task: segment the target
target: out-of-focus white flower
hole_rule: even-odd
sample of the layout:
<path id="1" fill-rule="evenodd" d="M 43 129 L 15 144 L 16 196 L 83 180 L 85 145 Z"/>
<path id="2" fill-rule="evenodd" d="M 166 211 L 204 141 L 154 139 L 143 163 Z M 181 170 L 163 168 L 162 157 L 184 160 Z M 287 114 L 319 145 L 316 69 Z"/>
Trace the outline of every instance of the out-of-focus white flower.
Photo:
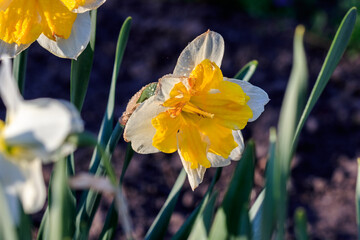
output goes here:
<path id="1" fill-rule="evenodd" d="M 41 46 L 59 57 L 76 59 L 85 48 L 90 40 L 91 23 L 90 16 L 88 11 L 97 8 L 107 0 L 5 0 L 0 2 L 0 58 L 14 57 L 37 40 Z"/>
<path id="2" fill-rule="evenodd" d="M 230 164 L 230 160 L 239 160 L 244 148 L 243 138 L 240 130 L 244 128 L 248 122 L 256 120 L 264 110 L 264 106 L 269 100 L 268 96 L 265 91 L 245 81 L 223 77 L 220 67 L 224 51 L 224 41 L 220 34 L 208 31 L 195 39 L 184 49 L 179 58 L 173 73 L 165 76 L 159 80 L 157 93 L 139 105 L 127 121 L 124 132 L 124 138 L 132 143 L 133 149 L 139 153 L 153 153 L 161 151 L 167 153 L 178 151 L 184 167 L 187 173 L 190 184 L 193 190 L 201 183 L 206 169 L 210 167 L 221 167 Z"/>
<path id="3" fill-rule="evenodd" d="M 0 184 L 2 184 L 15 221 L 17 221 L 19 215 L 17 198 L 19 198 L 26 213 L 34 213 L 42 208 L 46 198 L 46 189 L 44 183 L 42 172 L 42 162 L 46 163 L 57 159 L 61 156 L 65 156 L 75 150 L 75 146 L 65 142 L 66 138 L 71 134 L 83 131 L 83 122 L 77 110 L 71 103 L 64 101 L 45 98 L 41 98 L 33 100 L 24 100 L 19 91 L 11 72 L 11 65 L 9 60 L 3 60 L 0 69 L 0 95 L 6 107 L 6 122 L 0 121 Z"/>

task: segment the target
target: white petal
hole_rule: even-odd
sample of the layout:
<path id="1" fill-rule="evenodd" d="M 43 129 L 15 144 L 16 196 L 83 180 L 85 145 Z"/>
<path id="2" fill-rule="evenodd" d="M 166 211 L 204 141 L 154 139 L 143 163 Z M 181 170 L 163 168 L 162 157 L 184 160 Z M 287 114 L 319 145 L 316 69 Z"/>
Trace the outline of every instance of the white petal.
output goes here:
<path id="1" fill-rule="evenodd" d="M 15 43 L 10 44 L 0 40 L 0 59 L 13 58 L 19 54 L 21 52 L 30 46 L 30 44 L 24 44 L 18 45 Z"/>
<path id="2" fill-rule="evenodd" d="M 86 13 L 78 14 L 76 19 L 73 25 L 70 37 L 67 39 L 57 38 L 57 41 L 53 41 L 48 38 L 42 33 L 37 40 L 40 45 L 58 57 L 76 59 L 86 47 L 90 40 L 91 24 L 89 13 L 85 12 Z"/>
<path id="3" fill-rule="evenodd" d="M 244 81 L 241 80 L 224 78 L 224 80 L 230 81 L 240 85 L 243 90 L 250 98 L 250 99 L 247 103 L 247 104 L 251 109 L 253 112 L 253 117 L 248 121 L 250 122 L 256 120 L 261 114 L 264 110 L 264 107 L 269 101 L 270 100 L 267 93 L 262 89 L 251 84 L 251 83 Z"/>
<path id="4" fill-rule="evenodd" d="M 175 68 L 173 74 L 179 76 L 184 76 L 188 77 L 192 70 L 200 63 L 207 58 L 211 61 L 216 63 L 220 68 L 224 52 L 224 41 L 221 35 L 212 31 L 208 31 L 194 39 L 182 52 L 179 57 Z"/>
<path id="5" fill-rule="evenodd" d="M 16 203 L 17 201 L 17 195 L 22 203 L 23 208 L 26 213 L 33 213 L 39 211 L 43 207 L 46 197 L 46 191 L 43 179 L 41 161 L 37 160 L 12 162 L 6 160 L 0 155 L 0 181 L 4 188 L 6 196 L 9 201 L 9 205 L 14 221 L 17 222 L 19 221 L 19 214 L 20 212 Z"/>
<path id="6" fill-rule="evenodd" d="M 244 150 L 244 142 L 242 134 L 240 130 L 234 130 L 236 131 L 232 131 L 234 138 L 235 141 L 238 145 L 239 146 L 232 150 L 232 152 L 230 154 L 229 158 L 234 161 L 236 161 L 240 160 L 241 157 Z"/>
<path id="7" fill-rule="evenodd" d="M 42 209 L 46 199 L 46 189 L 43 178 L 42 167 L 40 160 L 34 160 L 30 161 L 22 162 L 21 167 L 23 173 L 26 179 L 26 181 L 22 184 L 22 188 L 19 194 L 20 200 L 22 202 L 23 208 L 25 213 L 34 213 Z"/>
<path id="8" fill-rule="evenodd" d="M 244 149 L 244 144 L 243 137 L 240 130 L 234 130 L 232 132 L 235 141 L 238 145 L 237 147 L 233 149 L 229 156 L 230 157 L 226 159 L 221 156 L 208 152 L 207 157 L 208 159 L 211 163 L 211 167 L 221 167 L 228 166 L 231 162 L 231 160 L 236 161 L 240 160 L 242 153 Z"/>
<path id="9" fill-rule="evenodd" d="M 199 164 L 199 167 L 195 169 L 191 169 L 191 163 L 184 160 L 183 158 L 180 150 L 178 150 L 178 153 L 180 157 L 184 168 L 187 174 L 189 183 L 193 191 L 195 190 L 203 180 L 204 175 L 206 170 L 206 168 Z"/>
<path id="10" fill-rule="evenodd" d="M 155 100 L 155 96 L 152 96 L 141 104 L 139 106 L 132 114 L 127 123 L 125 127 L 124 133 L 124 137 L 127 141 L 131 141 L 132 147 L 136 152 L 145 154 L 159 152 L 159 150 L 152 145 L 152 140 L 157 130 L 152 126 L 151 121 L 155 117 L 160 113 L 166 110 L 161 104 L 161 102 Z"/>
<path id="11" fill-rule="evenodd" d="M 83 13 L 91 10 L 96 9 L 102 5 L 107 0 L 87 0 L 85 4 L 83 6 L 79 6 L 78 8 L 73 10 L 73 12 L 78 13 Z"/>
<path id="12" fill-rule="evenodd" d="M 75 132 L 79 132 L 83 130 L 83 124 L 78 112 L 76 111 L 74 106 L 63 101 L 45 98 L 42 98 L 29 101 L 24 101 L 18 108 L 18 110 L 6 126 L 3 133 L 7 145 L 20 146 L 26 147 L 30 160 L 36 156 L 40 157 L 45 162 L 52 159 L 51 158 L 61 146 L 68 135 Z"/>
<path id="13" fill-rule="evenodd" d="M 178 77 L 171 74 L 163 76 L 161 79 L 159 79 L 158 89 L 156 93 L 156 100 L 159 101 L 163 102 L 169 99 L 170 97 L 170 92 L 174 86 L 176 84 L 183 80 L 184 80 L 184 78 Z"/>
<path id="14" fill-rule="evenodd" d="M 20 93 L 17 85 L 14 78 L 13 77 L 12 72 L 11 63 L 9 59 L 4 59 L 2 62 L 0 70 L 0 93 L 2 100 L 3 101 L 5 105 L 7 110 L 7 114 L 11 116 L 12 115 L 16 112 L 19 105 L 23 100 L 23 99 Z"/>

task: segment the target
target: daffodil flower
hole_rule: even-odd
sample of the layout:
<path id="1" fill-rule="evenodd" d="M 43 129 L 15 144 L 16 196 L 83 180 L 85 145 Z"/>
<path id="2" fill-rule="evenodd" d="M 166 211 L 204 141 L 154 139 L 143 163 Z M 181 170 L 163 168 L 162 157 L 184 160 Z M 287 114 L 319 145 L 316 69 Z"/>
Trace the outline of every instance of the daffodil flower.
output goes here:
<path id="1" fill-rule="evenodd" d="M 0 58 L 14 57 L 22 51 L 29 47 L 36 39 L 40 45 L 59 57 L 76 59 L 85 48 L 90 40 L 91 23 L 89 10 L 98 8 L 106 0 L 2 0 L 0 3 Z"/>
<path id="2" fill-rule="evenodd" d="M 65 156 L 75 150 L 75 146 L 65 141 L 69 134 L 75 133 L 83 131 L 83 123 L 78 112 L 74 106 L 68 102 L 46 98 L 41 98 L 33 100 L 25 100 L 23 99 L 11 74 L 11 68 L 9 60 L 3 60 L 0 72 L 0 93 L 2 100 L 6 107 L 6 122 L 0 120 L 0 182 L 7 198 L 14 220 L 18 221 L 19 213 L 18 202 L 17 198 L 19 198 L 23 208 L 26 213 L 33 213 L 39 210 L 43 207 L 46 197 L 46 189 L 44 183 L 42 172 L 42 162 L 47 163 L 57 159 L 61 156 Z"/>
<path id="3" fill-rule="evenodd" d="M 195 39 L 184 49 L 179 58 L 173 73 L 162 77 L 159 81 L 156 93 L 137 107 L 128 120 L 125 129 L 124 138 L 132 143 L 133 149 L 139 153 L 153 153 L 161 151 L 167 153 L 178 151 L 183 165 L 188 175 L 189 182 L 193 190 L 201 183 L 206 169 L 210 167 L 222 167 L 230 164 L 230 160 L 239 160 L 244 148 L 243 138 L 240 130 L 244 128 L 247 123 L 256 120 L 264 110 L 264 106 L 269 100 L 268 95 L 261 89 L 247 82 L 223 77 L 220 67 L 224 51 L 224 40 L 218 33 L 208 31 Z"/>

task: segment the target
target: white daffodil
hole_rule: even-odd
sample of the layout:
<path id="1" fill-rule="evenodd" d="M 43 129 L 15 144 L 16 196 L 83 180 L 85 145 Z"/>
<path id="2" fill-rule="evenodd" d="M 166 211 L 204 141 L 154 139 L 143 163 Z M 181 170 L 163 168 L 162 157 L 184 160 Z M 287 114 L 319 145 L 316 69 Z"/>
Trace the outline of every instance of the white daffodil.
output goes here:
<path id="1" fill-rule="evenodd" d="M 78 112 L 74 106 L 68 102 L 46 98 L 41 98 L 33 100 L 25 100 L 23 99 L 11 74 L 11 65 L 9 60 L 3 60 L 0 71 L 0 95 L 6 107 L 6 113 L 7 117 L 5 122 L 0 120 L 0 180 L 8 201 L 14 219 L 17 223 L 19 215 L 17 198 L 19 198 L 23 208 L 26 213 L 33 213 L 39 210 L 43 207 L 46 197 L 46 189 L 44 183 L 42 172 L 42 162 L 46 163 L 68 154 L 75 150 L 75 146 L 64 142 L 69 134 L 75 133 L 83 131 L 83 123 Z"/>
<path id="2" fill-rule="evenodd" d="M 90 38 L 91 24 L 90 16 L 88 11 L 97 8 L 107 0 L 2 0 L 0 3 L 0 58 L 14 57 L 22 51 L 29 47 L 36 39 L 40 45 L 55 55 L 60 57 L 76 59 L 85 48 L 89 42 Z"/>
<path id="3" fill-rule="evenodd" d="M 269 100 L 268 95 L 261 89 L 247 82 L 223 77 L 220 67 L 224 51 L 224 42 L 222 36 L 212 31 L 208 31 L 195 39 L 184 49 L 179 58 L 173 73 L 165 76 L 159 80 L 156 94 L 145 101 L 132 113 L 125 127 L 124 138 L 132 143 L 133 149 L 139 153 L 153 153 L 161 151 L 167 153 L 178 151 L 183 165 L 187 173 L 190 184 L 193 190 L 201 183 L 206 169 L 210 167 L 222 167 L 230 164 L 230 160 L 239 160 L 244 148 L 243 138 L 240 130 L 244 128 L 248 122 L 257 119 L 264 110 L 264 106 Z"/>

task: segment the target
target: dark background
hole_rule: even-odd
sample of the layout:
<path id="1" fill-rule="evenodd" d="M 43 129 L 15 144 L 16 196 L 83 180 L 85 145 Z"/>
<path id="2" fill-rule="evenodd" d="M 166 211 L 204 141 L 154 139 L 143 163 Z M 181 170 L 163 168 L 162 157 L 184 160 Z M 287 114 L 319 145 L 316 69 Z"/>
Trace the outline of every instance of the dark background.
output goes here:
<path id="1" fill-rule="evenodd" d="M 171 73 L 183 48 L 197 36 L 209 29 L 221 34 L 225 41 L 225 53 L 222 66 L 224 76 L 231 77 L 246 63 L 255 59 L 260 62 L 251 82 L 265 90 L 271 99 L 261 117 L 253 123 L 249 123 L 244 132 L 246 139 L 255 139 L 257 160 L 254 189 L 251 196 L 253 201 L 264 185 L 264 171 L 268 148 L 269 127 L 277 125 L 280 107 L 292 65 L 292 44 L 295 27 L 299 24 L 306 25 L 305 45 L 310 73 L 309 86 L 313 86 L 336 30 L 346 12 L 356 1 L 296 1 L 283 0 L 211 1 L 109 0 L 98 10 L 97 33 L 93 70 L 82 114 L 87 130 L 97 133 L 106 105 L 111 77 L 117 37 L 122 23 L 128 15 L 133 18 L 129 41 L 124 57 L 118 81 L 115 114 L 120 117 L 130 97 L 146 84 L 157 80 L 167 73 Z M 309 221 L 308 229 L 312 239 L 356 239 L 355 188 L 357 169 L 356 159 L 359 155 L 360 97 L 359 71 L 360 27 L 358 23 L 350 46 L 309 118 L 301 135 L 298 149 L 293 161 L 293 168 L 289 188 L 290 196 L 288 225 L 289 233 L 287 238 L 292 239 L 292 215 L 296 207 L 305 207 Z M 125 177 L 124 188 L 128 200 L 136 238 L 143 237 L 163 204 L 182 166 L 177 154 L 159 154 L 148 155 L 135 154 Z M 52 55 L 35 43 L 29 49 L 25 98 L 49 97 L 69 99 L 70 77 L 70 60 L 60 59 Z M 192 193 L 187 181 L 184 186 L 169 227 L 167 238 L 172 236 L 201 199 L 215 171 L 211 169 L 206 172 L 203 184 Z M 91 231 L 91 239 L 97 239 L 112 198 L 104 197 Z M 236 163 L 224 169 L 221 179 L 216 189 L 220 192 L 218 202 L 222 198 Z M 90 149 L 77 151 L 76 165 L 78 171 L 86 170 L 91 156 Z M 120 175 L 126 144 L 121 140 L 113 159 L 116 172 Z M 51 165 L 44 168 L 45 180 L 50 177 Z M 33 216 L 35 226 L 39 224 L 41 213 Z M 116 238 L 122 238 L 120 229 Z"/>

